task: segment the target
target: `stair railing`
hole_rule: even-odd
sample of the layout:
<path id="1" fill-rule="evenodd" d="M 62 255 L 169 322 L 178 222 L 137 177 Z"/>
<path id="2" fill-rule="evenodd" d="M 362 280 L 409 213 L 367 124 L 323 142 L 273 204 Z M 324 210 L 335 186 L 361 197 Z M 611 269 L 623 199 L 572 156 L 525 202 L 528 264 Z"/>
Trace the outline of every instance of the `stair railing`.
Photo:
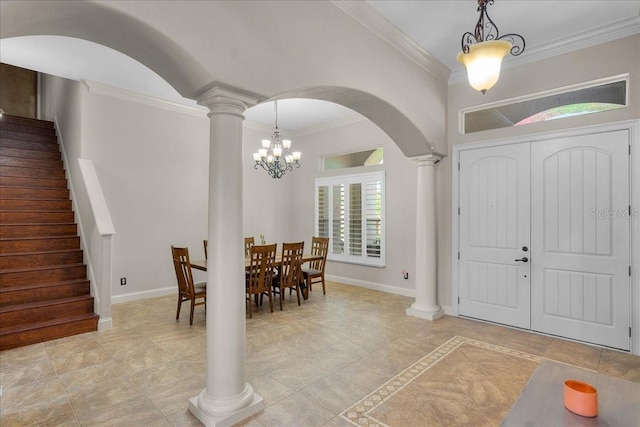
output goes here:
<path id="1" fill-rule="evenodd" d="M 85 215 L 79 223 L 82 230 L 83 240 L 88 260 L 87 264 L 92 286 L 92 293 L 95 299 L 95 309 L 100 318 L 98 329 L 109 329 L 112 323 L 111 310 L 112 280 L 112 240 L 115 233 L 115 229 L 93 162 L 87 159 L 77 159 L 87 197 L 91 207 L 92 215 Z"/>

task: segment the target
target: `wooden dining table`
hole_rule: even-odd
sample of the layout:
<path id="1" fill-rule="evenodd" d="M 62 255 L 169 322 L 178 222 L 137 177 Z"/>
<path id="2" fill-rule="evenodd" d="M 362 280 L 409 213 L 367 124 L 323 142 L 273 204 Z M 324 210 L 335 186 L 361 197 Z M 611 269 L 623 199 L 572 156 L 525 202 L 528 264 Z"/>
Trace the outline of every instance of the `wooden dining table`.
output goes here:
<path id="1" fill-rule="evenodd" d="M 207 271 L 207 259 L 203 260 L 199 260 L 191 261 L 191 267 L 198 270 L 203 271 Z M 322 259 L 322 255 L 316 255 L 309 253 L 304 253 L 302 256 L 302 263 L 320 260 Z M 245 257 L 244 264 L 247 271 L 250 267 L 251 261 L 249 257 Z M 302 294 L 304 299 L 308 299 L 308 287 L 305 286 L 302 290 Z M 276 254 L 276 265 L 282 264 L 282 258 L 281 254 Z"/>

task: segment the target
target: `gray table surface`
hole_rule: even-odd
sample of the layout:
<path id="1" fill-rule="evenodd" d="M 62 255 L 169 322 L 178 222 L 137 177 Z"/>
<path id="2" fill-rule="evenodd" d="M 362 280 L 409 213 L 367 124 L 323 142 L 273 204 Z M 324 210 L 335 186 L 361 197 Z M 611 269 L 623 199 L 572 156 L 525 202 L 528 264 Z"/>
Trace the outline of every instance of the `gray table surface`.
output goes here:
<path id="1" fill-rule="evenodd" d="M 547 427 L 562 426 L 580 426 L 640 427 L 640 384 L 575 367 L 545 360 L 534 372 L 527 385 L 502 423 L 502 427 L 518 427 L 541 426 Z M 579 380 L 593 385 L 598 393 L 598 416 L 591 418 L 583 417 L 571 412 L 564 407 L 564 381 L 569 379 Z"/>

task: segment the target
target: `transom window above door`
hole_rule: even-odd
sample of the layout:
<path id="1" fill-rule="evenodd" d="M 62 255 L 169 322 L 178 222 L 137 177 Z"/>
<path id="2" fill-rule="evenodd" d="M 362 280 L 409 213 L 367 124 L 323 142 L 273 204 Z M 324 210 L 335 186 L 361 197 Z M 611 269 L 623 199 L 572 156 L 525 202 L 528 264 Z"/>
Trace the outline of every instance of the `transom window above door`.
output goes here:
<path id="1" fill-rule="evenodd" d="M 322 170 L 327 171 L 358 167 L 378 165 L 383 164 L 383 147 L 359 151 L 322 157 Z"/>
<path id="2" fill-rule="evenodd" d="M 460 111 L 460 132 L 465 134 L 488 130 L 529 124 L 538 122 L 561 119 L 578 115 L 590 114 L 627 107 L 627 86 L 628 74 L 599 80 L 556 90 L 539 93 L 488 105 L 466 109 Z"/>

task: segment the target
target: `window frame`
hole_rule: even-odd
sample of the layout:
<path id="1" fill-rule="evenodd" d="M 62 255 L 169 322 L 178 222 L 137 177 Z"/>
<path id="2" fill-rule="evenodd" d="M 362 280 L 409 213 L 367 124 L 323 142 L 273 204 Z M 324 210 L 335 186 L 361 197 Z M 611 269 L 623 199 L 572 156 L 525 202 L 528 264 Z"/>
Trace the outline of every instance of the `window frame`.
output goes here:
<path id="1" fill-rule="evenodd" d="M 373 147 L 371 148 L 363 149 L 356 151 L 326 155 L 321 157 L 321 166 L 320 168 L 322 172 L 338 172 L 342 170 L 362 167 L 379 166 L 384 163 L 384 147 Z M 345 165 L 338 167 L 327 167 L 335 158 L 350 158 L 359 156 L 366 152 L 371 152 L 365 161 L 360 164 L 349 164 L 349 162 Z M 377 152 L 380 152 L 380 162 L 373 164 L 366 164 L 368 159 Z"/>
<path id="2" fill-rule="evenodd" d="M 628 108 L 629 104 L 629 93 L 630 89 L 629 78 L 629 73 L 625 73 L 617 75 L 552 89 L 506 99 L 494 102 L 462 108 L 458 110 L 458 133 L 465 135 L 475 134 L 482 132 L 511 128 L 515 126 L 495 127 L 473 131 L 467 130 L 467 116 L 477 112 L 484 111 L 526 102 L 533 102 L 537 100 L 549 97 L 564 95 L 587 89 L 592 89 L 620 82 L 624 82 L 625 87 L 624 104 L 619 104 L 621 108 Z"/>
<path id="3" fill-rule="evenodd" d="M 385 189 L 385 171 L 355 174 L 316 178 L 314 195 L 315 199 L 314 220 L 314 229 L 315 235 L 320 236 L 320 212 L 319 187 L 327 187 L 326 211 L 328 215 L 326 219 L 327 235 L 331 239 L 327 259 L 333 261 L 382 268 L 386 265 L 386 248 Z M 380 182 L 380 196 L 379 257 L 370 256 L 367 247 L 368 237 L 367 230 L 366 193 L 367 183 Z M 361 184 L 361 213 L 360 218 L 362 234 L 361 239 L 361 255 L 351 255 L 350 245 L 350 184 Z M 343 238 L 342 253 L 335 253 L 333 240 L 334 232 L 334 213 L 333 186 L 343 185 L 342 234 Z"/>

